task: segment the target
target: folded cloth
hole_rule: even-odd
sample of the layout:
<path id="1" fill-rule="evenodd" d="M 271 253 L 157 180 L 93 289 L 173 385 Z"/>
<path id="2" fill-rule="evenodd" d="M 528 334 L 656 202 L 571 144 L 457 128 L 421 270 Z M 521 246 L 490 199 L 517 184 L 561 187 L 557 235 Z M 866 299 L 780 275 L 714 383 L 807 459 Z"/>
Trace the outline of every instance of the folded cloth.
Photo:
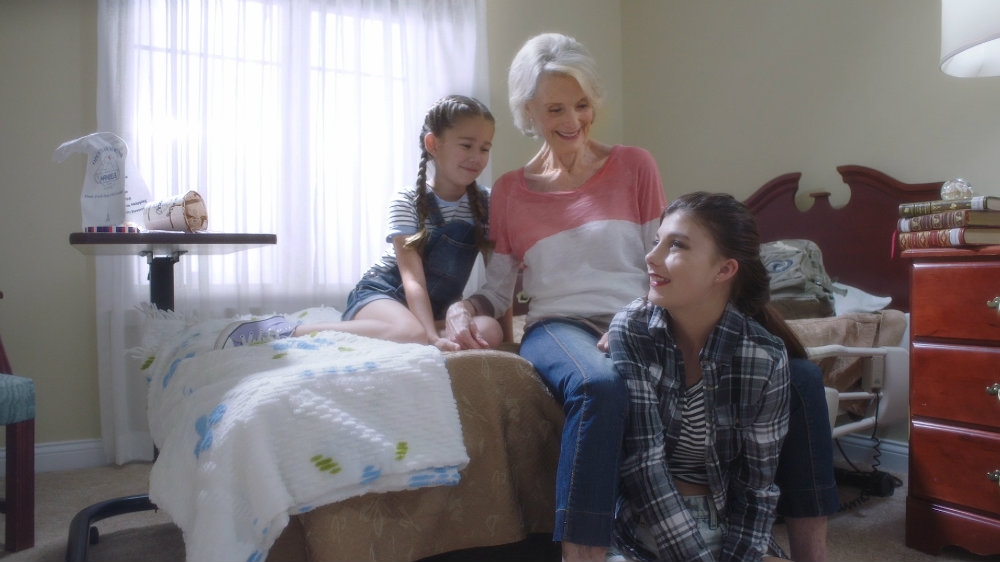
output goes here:
<path id="1" fill-rule="evenodd" d="M 805 347 L 832 345 L 841 345 L 849 347 L 906 347 L 908 340 L 904 338 L 908 323 L 907 315 L 896 309 L 885 309 L 874 313 L 854 312 L 834 317 L 788 320 L 788 325 Z M 824 373 L 824 385 L 842 392 L 861 390 L 861 383 L 864 372 L 864 358 L 853 356 L 832 356 L 819 360 L 818 364 Z M 864 415 L 867 405 L 866 401 L 847 405 L 846 409 L 858 415 Z"/>
<path id="2" fill-rule="evenodd" d="M 148 411 L 151 434 L 160 452 L 150 475 L 150 497 L 184 532 L 187 560 L 262 560 L 293 514 L 362 494 L 458 483 L 460 470 L 468 463 L 455 401 L 442 354 L 433 346 L 393 343 L 333 331 L 222 350 L 213 350 L 216 337 L 228 320 L 201 321 L 162 342 L 147 363 L 150 384 Z"/>

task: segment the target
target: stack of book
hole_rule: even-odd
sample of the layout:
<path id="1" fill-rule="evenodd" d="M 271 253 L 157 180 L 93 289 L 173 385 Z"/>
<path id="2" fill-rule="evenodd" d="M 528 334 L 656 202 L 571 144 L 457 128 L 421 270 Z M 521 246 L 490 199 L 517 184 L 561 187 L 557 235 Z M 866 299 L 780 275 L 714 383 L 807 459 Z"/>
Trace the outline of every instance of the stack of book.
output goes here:
<path id="1" fill-rule="evenodd" d="M 897 230 L 899 247 L 903 249 L 951 247 L 970 245 L 993 245 L 1000 244 L 1000 196 L 976 196 L 963 199 L 925 201 L 900 204 Z"/>

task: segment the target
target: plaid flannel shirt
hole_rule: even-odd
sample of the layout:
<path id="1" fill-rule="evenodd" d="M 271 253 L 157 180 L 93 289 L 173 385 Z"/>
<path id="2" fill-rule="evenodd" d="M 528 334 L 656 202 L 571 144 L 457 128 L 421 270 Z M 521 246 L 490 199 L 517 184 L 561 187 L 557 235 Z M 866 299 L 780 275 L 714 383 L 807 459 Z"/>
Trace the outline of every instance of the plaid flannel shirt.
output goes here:
<path id="1" fill-rule="evenodd" d="M 789 395 L 788 360 L 783 342 L 755 321 L 743 315 L 730 302 L 699 356 L 704 383 L 707 430 L 706 467 L 712 498 L 725 529 L 720 560 L 746 561 L 759 560 L 770 549 L 782 552 L 773 539 L 772 529 L 779 492 L 774 480 L 781 445 L 787 430 Z M 642 557 L 644 552 L 632 532 L 641 522 L 653 533 L 659 550 L 653 557 L 659 560 L 714 560 L 683 505 L 667 463 L 680 435 L 682 410 L 678 403 L 684 392 L 684 366 L 681 354 L 672 337 L 668 312 L 639 298 L 616 315 L 610 329 L 610 350 L 615 366 L 628 385 L 630 403 L 621 466 L 621 491 L 616 512 L 616 536 L 621 547 Z"/>

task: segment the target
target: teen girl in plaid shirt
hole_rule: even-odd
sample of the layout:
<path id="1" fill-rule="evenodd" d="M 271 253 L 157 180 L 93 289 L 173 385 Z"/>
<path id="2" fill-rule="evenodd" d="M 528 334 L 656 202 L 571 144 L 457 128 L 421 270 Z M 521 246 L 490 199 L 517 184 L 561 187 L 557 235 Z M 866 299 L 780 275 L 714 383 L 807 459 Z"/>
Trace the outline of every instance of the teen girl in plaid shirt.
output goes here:
<path id="1" fill-rule="evenodd" d="M 610 330 L 610 352 L 616 368 L 627 382 L 630 404 L 621 465 L 622 487 L 617 509 L 615 531 L 623 560 L 760 560 L 770 553 L 781 553 L 771 534 L 779 492 L 774 480 L 780 449 L 788 427 L 789 371 L 785 340 L 802 349 L 780 317 L 770 309 L 768 277 L 759 257 L 759 238 L 753 217 L 745 207 L 730 196 L 695 193 L 678 198 L 663 213 L 655 247 L 646 257 L 650 280 L 648 297 L 636 300 L 616 315 Z"/>

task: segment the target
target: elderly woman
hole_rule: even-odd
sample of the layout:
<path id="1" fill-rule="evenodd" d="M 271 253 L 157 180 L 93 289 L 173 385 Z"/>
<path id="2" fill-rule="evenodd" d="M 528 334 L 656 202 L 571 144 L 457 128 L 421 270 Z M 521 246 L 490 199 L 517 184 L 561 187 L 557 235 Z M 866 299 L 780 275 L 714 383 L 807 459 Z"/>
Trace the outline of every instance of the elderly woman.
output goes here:
<path id="1" fill-rule="evenodd" d="M 449 307 L 447 324 L 449 336 L 464 348 L 487 347 L 471 318 L 483 314 L 501 315 L 510 305 L 518 271 L 523 268 L 523 293 L 530 301 L 519 354 L 531 361 L 564 410 L 565 418 L 556 485 L 555 541 L 561 541 L 564 560 L 603 560 L 611 535 L 621 441 L 627 408 L 627 392 L 609 357 L 597 346 L 615 313 L 649 287 L 644 258 L 654 238 L 665 199 L 657 166 L 648 151 L 634 147 L 602 144 L 589 136 L 602 95 L 594 61 L 583 45 L 570 37 L 551 33 L 530 38 L 514 58 L 509 75 L 510 105 L 516 125 L 523 133 L 544 141 L 539 151 L 523 168 L 504 174 L 492 186 L 490 235 L 496 245 L 487 270 L 487 283 L 476 295 Z"/>

